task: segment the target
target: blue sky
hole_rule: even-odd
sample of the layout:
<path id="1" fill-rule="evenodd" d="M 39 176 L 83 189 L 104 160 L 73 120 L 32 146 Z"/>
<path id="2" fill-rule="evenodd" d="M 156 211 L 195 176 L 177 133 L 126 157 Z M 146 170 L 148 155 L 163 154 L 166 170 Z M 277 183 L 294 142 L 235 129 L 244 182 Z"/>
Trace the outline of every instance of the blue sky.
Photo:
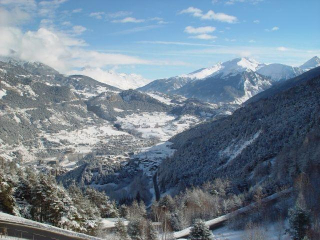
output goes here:
<path id="1" fill-rule="evenodd" d="M 253 58 L 261 62 L 276 62 L 294 65 L 299 65 L 315 55 L 320 55 L 320 1 L 316 0 L 173 0 L 62 0 L 45 1 L 24 0 L 0 0 L 0 35 L 0 55 L 8 55 L 13 53 L 26 60 L 41 61 L 50 65 L 65 73 L 84 67 L 92 67 L 106 70 L 115 68 L 117 72 L 136 73 L 148 79 L 154 79 L 182 74 L 223 61 L 242 56 Z"/>

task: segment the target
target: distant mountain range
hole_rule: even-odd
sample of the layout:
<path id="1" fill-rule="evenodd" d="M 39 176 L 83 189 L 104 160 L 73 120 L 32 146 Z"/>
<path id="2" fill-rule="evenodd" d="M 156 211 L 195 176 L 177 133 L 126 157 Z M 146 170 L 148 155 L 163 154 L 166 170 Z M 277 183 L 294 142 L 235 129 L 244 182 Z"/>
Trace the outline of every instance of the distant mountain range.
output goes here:
<path id="1" fill-rule="evenodd" d="M 223 63 L 219 63 L 209 68 L 201 69 L 191 73 L 165 79 L 156 80 L 139 89 L 140 91 L 149 92 L 160 92 L 168 94 L 176 94 L 184 96 L 188 98 L 195 98 L 220 105 L 229 104 L 240 104 L 244 102 L 254 95 L 267 89 L 277 82 L 289 79 L 299 75 L 306 71 L 319 66 L 320 62 L 318 57 L 314 57 L 300 67 L 293 67 L 282 64 L 262 64 L 252 59 L 246 58 L 238 58 Z"/>

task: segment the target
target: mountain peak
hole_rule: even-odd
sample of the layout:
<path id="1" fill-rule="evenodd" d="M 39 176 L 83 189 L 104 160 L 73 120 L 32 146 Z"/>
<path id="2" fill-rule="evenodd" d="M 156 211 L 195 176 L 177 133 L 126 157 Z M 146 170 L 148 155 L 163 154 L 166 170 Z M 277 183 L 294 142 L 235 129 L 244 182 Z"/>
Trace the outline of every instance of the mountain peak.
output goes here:
<path id="1" fill-rule="evenodd" d="M 255 60 L 249 58 L 243 57 L 241 58 L 236 58 L 232 60 L 222 63 L 222 68 L 221 72 L 223 73 L 223 77 L 224 76 L 231 74 L 236 74 L 247 71 L 255 71 L 264 65 L 262 64 L 261 64 Z"/>
<path id="2" fill-rule="evenodd" d="M 306 71 L 307 71 L 313 68 L 320 66 L 320 58 L 317 56 L 315 56 L 309 60 L 299 67 L 303 70 Z"/>

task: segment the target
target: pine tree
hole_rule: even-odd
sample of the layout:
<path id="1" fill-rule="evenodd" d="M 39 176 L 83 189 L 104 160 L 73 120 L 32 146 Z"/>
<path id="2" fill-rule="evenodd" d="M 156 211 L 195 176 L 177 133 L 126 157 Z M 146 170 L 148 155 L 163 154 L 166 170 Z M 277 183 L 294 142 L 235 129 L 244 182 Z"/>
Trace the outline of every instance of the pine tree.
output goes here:
<path id="1" fill-rule="evenodd" d="M 211 240 L 212 238 L 212 237 L 211 233 L 209 229 L 205 224 L 203 221 L 198 219 L 199 220 L 196 220 L 191 229 L 190 236 L 189 240 Z"/>
<path id="2" fill-rule="evenodd" d="M 125 226 L 123 221 L 119 219 L 116 223 L 115 225 L 117 234 L 121 240 L 128 240 L 130 239 L 127 231 L 127 227 Z"/>
<path id="3" fill-rule="evenodd" d="M 130 236 L 132 240 L 142 240 L 143 238 L 143 227 L 140 219 L 135 219 L 131 220 L 128 226 L 128 233 Z"/>
<path id="4" fill-rule="evenodd" d="M 0 174 L 0 209 L 1 209 L 6 212 L 12 214 L 14 214 L 15 210 L 15 204 L 16 206 L 14 195 L 13 197 L 14 192 L 13 187 L 14 187 L 12 181 L 11 183 L 10 179 L 6 179 L 6 178 L 5 174 L 1 173 Z"/>
<path id="5" fill-rule="evenodd" d="M 302 240 L 305 236 L 311 224 L 310 213 L 299 206 L 295 206 L 294 208 L 289 210 L 289 215 L 290 233 L 291 235 L 294 240 Z"/>
<path id="6" fill-rule="evenodd" d="M 156 240 L 160 239 L 158 237 L 158 233 L 152 224 L 152 222 L 150 221 L 148 221 L 147 224 L 145 238 L 145 240 Z"/>

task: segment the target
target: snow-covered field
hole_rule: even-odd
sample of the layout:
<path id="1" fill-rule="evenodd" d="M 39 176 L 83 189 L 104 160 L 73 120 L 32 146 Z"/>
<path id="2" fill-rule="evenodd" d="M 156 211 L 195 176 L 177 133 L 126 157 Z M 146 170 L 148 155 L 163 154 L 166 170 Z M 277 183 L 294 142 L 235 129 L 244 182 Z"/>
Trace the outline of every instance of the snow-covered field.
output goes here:
<path id="1" fill-rule="evenodd" d="M 64 146 L 67 142 L 77 149 L 74 151 L 81 153 L 87 153 L 91 151 L 92 146 L 98 143 L 98 142 L 102 142 L 106 143 L 108 139 L 107 136 L 113 136 L 128 135 L 127 133 L 119 131 L 115 129 L 110 125 L 104 125 L 100 126 L 91 126 L 73 131 L 69 132 L 67 131 L 62 131 L 58 133 L 52 134 L 48 134 L 45 136 L 48 141 L 59 143 L 64 142 Z"/>
<path id="2" fill-rule="evenodd" d="M 124 118 L 118 117 L 116 122 L 119 123 L 124 130 L 135 131 L 141 134 L 141 138 L 156 138 L 162 141 L 166 141 L 173 136 L 183 131 L 200 122 L 200 120 L 194 116 L 188 115 L 184 115 L 183 117 L 179 118 L 176 117 L 163 112 L 155 112 L 151 113 L 146 112 L 142 113 L 129 115 Z"/>

